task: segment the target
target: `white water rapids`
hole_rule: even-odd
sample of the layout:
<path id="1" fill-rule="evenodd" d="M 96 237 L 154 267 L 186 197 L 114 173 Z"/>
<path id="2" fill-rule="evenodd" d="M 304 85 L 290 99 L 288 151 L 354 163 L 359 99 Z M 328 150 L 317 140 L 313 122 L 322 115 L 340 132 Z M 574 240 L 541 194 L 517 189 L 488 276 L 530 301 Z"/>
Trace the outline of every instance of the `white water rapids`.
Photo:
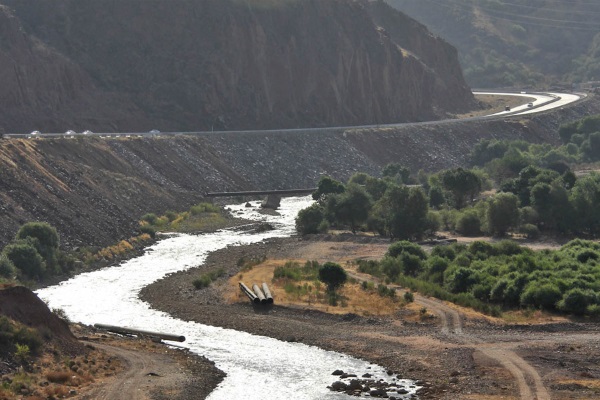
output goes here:
<path id="1" fill-rule="evenodd" d="M 267 216 L 256 212 L 256 202 L 252 208 L 237 205 L 229 207 L 234 215 L 249 219 L 264 220 L 275 226 L 274 230 L 261 233 L 236 232 L 230 229 L 202 235 L 176 235 L 162 240 L 147 249 L 144 255 L 125 262 L 118 266 L 82 274 L 62 283 L 37 291 L 38 295 L 53 308 L 61 308 L 71 320 L 88 324 L 101 323 L 183 335 L 191 351 L 211 359 L 228 375 L 208 399 L 214 400 L 229 400 L 249 397 L 284 398 L 297 400 L 344 399 L 353 397 L 326 389 L 338 378 L 331 375 L 336 368 L 359 376 L 368 372 L 376 378 L 390 379 L 383 368 L 345 355 L 297 343 L 289 343 L 247 333 L 178 320 L 165 313 L 151 309 L 148 304 L 138 299 L 138 294 L 142 288 L 170 273 L 185 270 L 202 264 L 210 252 L 229 246 L 255 243 L 267 238 L 288 236 L 294 232 L 294 219 L 298 211 L 310 204 L 310 198 L 284 198 L 278 216 Z M 395 383 L 401 383 L 409 393 L 405 395 L 392 394 L 398 398 L 409 398 L 415 391 L 414 381 L 403 380 Z"/>

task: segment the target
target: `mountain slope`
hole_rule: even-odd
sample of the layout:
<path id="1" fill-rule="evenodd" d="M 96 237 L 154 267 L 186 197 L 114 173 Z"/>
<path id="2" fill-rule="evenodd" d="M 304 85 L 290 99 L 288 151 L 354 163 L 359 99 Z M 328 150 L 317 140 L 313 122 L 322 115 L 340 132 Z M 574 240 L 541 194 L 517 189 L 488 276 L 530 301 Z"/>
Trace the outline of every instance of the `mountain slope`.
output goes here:
<path id="1" fill-rule="evenodd" d="M 472 87 L 490 87 L 520 85 L 551 86 L 557 84 L 568 84 L 600 79 L 596 51 L 600 26 L 597 22 L 600 15 L 600 3 L 583 0 L 562 1 L 542 0 L 527 0 L 519 2 L 494 0 L 477 1 L 473 0 L 386 0 L 389 4 L 422 22 L 430 29 L 458 48 L 466 79 Z"/>
<path id="2" fill-rule="evenodd" d="M 17 111 L 0 111 L 3 131 L 56 130 L 145 131 L 156 128 L 165 131 L 244 129 L 365 124 L 411 121 L 435 118 L 475 107 L 475 101 L 463 79 L 454 49 L 422 27 L 380 1 L 355 0 L 247 0 L 159 0 L 153 1 L 1 0 L 3 17 L 14 21 L 11 27 L 0 30 L 0 43 L 13 43 L 12 36 L 19 36 L 23 41 L 4 50 L 4 57 L 16 65 L 60 64 L 66 67 L 28 73 L 38 84 L 27 82 L 21 90 L 32 94 L 56 92 L 56 86 L 67 89 L 56 107 L 33 106 L 26 108 L 11 103 Z M 34 44 L 43 49 L 48 61 L 39 52 L 23 55 L 23 48 L 34 48 Z M 402 43 L 427 43 L 404 51 Z M 11 98 L 4 87 L 0 87 L 0 98 Z M 412 27 L 399 32 L 398 24 Z M 386 19 L 374 16 L 388 14 Z"/>

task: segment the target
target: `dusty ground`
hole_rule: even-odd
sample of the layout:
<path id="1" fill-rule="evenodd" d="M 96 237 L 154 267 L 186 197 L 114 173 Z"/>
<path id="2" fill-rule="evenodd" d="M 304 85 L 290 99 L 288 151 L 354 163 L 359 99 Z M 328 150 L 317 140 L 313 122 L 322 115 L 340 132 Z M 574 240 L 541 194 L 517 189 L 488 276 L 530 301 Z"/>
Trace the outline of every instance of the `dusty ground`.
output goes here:
<path id="1" fill-rule="evenodd" d="M 188 399 L 205 398 L 220 381 L 224 374 L 215 368 L 213 363 L 206 359 L 190 353 L 186 350 L 174 349 L 144 338 L 129 338 L 111 334 L 80 326 L 79 337 L 88 347 L 113 360 L 113 364 L 117 365 L 116 370 L 96 379 L 91 385 L 83 390 L 77 398 L 93 400 L 147 400 Z"/>
<path id="2" fill-rule="evenodd" d="M 222 268 L 235 280 L 239 269 L 237 260 L 265 257 L 269 260 L 301 260 L 334 261 L 345 265 L 346 261 L 358 258 L 380 258 L 390 243 L 374 238 L 351 239 L 347 236 L 337 237 L 319 237 L 320 241 L 294 238 L 272 240 L 266 243 L 221 250 L 211 255 L 203 267 L 173 275 L 146 288 L 141 296 L 155 307 L 183 319 L 274 337 L 281 340 L 296 341 L 346 353 L 375 362 L 407 378 L 417 379 L 427 383 L 420 393 L 421 399 L 505 399 L 548 400 L 553 398 L 570 399 L 598 399 L 600 395 L 600 330 L 596 324 L 570 321 L 552 317 L 538 319 L 539 324 L 510 324 L 502 320 L 493 320 L 468 310 L 416 295 L 414 304 L 407 307 L 397 306 L 393 313 L 380 315 L 360 315 L 352 309 L 339 309 L 334 313 L 325 313 L 300 304 L 279 306 L 277 290 L 274 295 L 276 304 L 271 309 L 255 308 L 246 299 L 237 297 L 231 281 L 225 278 L 207 289 L 195 290 L 190 282 L 201 273 Z M 244 279 L 250 279 L 251 273 L 264 274 L 258 266 L 242 274 Z M 371 277 L 352 274 L 360 280 Z M 427 308 L 423 316 L 418 311 L 422 308 Z"/>

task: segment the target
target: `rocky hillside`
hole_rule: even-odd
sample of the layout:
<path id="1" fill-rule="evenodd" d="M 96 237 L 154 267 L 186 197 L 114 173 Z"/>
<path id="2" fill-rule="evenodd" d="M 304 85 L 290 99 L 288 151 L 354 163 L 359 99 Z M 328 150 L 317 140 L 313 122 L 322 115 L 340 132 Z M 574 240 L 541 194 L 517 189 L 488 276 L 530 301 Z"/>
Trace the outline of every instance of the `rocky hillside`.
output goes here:
<path id="1" fill-rule="evenodd" d="M 84 130 L 103 131 L 186 131 L 356 125 L 429 119 L 474 108 L 475 101 L 463 79 L 454 48 L 414 21 L 380 1 L 358 0 L 177 0 L 138 1 L 134 0 L 0 0 L 0 131 L 12 132 Z"/>
<path id="2" fill-rule="evenodd" d="M 328 175 L 340 180 L 347 180 L 355 171 L 378 175 L 382 167 L 391 162 L 400 162 L 415 172 L 422 168 L 430 171 L 464 164 L 471 149 L 482 138 L 522 139 L 535 142 L 559 142 L 557 131 L 559 124 L 574 120 L 590 113 L 600 113 L 600 104 L 593 98 L 573 107 L 532 119 L 505 121 L 457 122 L 367 129 L 344 129 L 320 131 L 229 133 L 210 133 L 191 136 L 124 137 L 109 139 L 81 136 L 69 139 L 0 139 L 0 246 L 12 239 L 22 223 L 39 220 L 46 221 L 57 227 L 64 246 L 107 245 L 131 236 L 138 227 L 137 222 L 144 213 L 185 210 L 202 199 L 205 193 L 211 191 L 308 188 L 314 187 L 322 175 Z"/>
<path id="3" fill-rule="evenodd" d="M 492 0 L 418 0 L 385 0 L 391 5 L 423 23 L 430 29 L 458 48 L 461 62 L 468 83 L 473 87 L 532 86 L 547 86 L 566 85 L 600 79 L 598 64 L 600 36 L 597 20 L 600 13 L 600 3 L 586 0 L 555 1 L 551 0 L 527 0 L 516 2 L 504 2 Z"/>

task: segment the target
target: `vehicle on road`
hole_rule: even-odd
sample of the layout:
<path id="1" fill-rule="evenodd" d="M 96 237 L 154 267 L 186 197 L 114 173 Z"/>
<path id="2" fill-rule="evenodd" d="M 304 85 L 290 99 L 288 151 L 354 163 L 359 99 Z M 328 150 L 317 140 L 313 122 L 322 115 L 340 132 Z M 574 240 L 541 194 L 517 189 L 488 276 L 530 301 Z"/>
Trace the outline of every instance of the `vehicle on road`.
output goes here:
<path id="1" fill-rule="evenodd" d="M 533 106 L 533 102 L 532 104 L 531 102 L 527 104 L 527 106 L 528 108 L 532 108 Z"/>
<path id="2" fill-rule="evenodd" d="M 509 106 L 505 106 L 505 111 L 510 111 L 511 109 L 511 107 Z"/>

